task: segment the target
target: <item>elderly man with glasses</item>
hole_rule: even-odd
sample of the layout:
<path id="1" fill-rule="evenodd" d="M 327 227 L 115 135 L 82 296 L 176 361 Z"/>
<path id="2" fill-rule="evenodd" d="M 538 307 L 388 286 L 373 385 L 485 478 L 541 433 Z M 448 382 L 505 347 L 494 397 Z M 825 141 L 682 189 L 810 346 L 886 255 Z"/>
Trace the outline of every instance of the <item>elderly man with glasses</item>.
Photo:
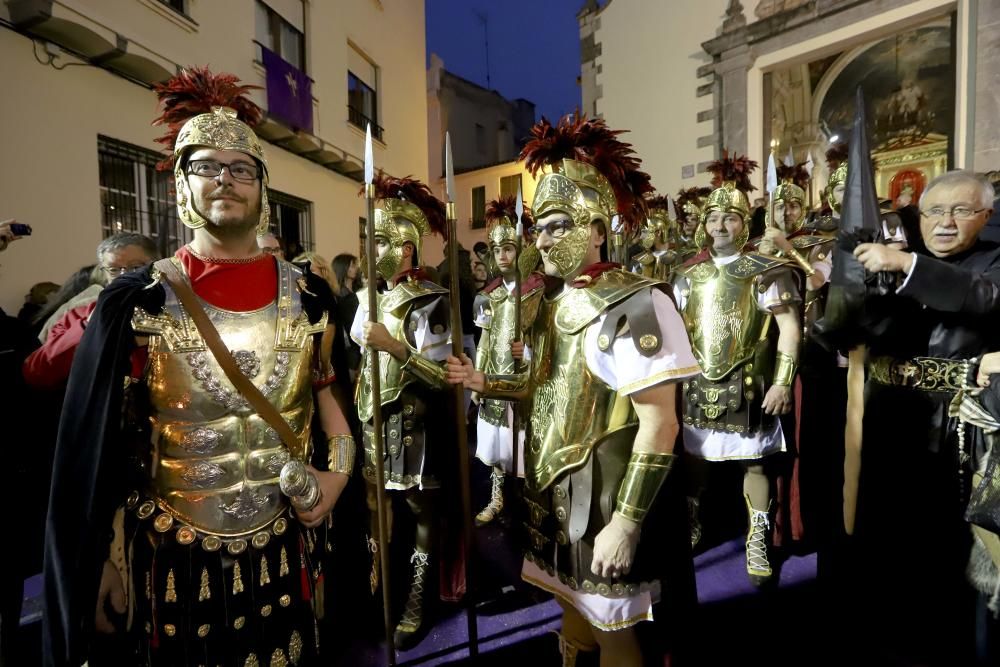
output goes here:
<path id="1" fill-rule="evenodd" d="M 980 233 L 993 210 L 994 192 L 991 183 L 969 171 L 952 171 L 931 180 L 920 200 L 920 232 L 927 251 L 908 252 L 873 243 L 860 244 L 853 253 L 868 273 L 896 273 L 896 281 L 866 281 L 869 285 L 893 283 L 899 288 L 871 290 L 864 303 L 864 325 L 868 348 L 868 371 L 862 431 L 863 439 L 854 543 L 855 566 L 849 570 L 857 595 L 847 599 L 863 600 L 864 621 L 855 626 L 878 634 L 879 645 L 898 659 L 909 658 L 920 664 L 972 664 L 975 598 L 964 577 L 972 537 L 962 516 L 970 494 L 972 472 L 986 450 L 982 439 L 958 424 L 948 410 L 957 393 L 971 383 L 980 357 L 1000 344 L 1000 245 L 980 240 Z"/>
<path id="2" fill-rule="evenodd" d="M 109 283 L 120 275 L 141 270 L 159 257 L 155 244 L 150 238 L 136 233 L 119 233 L 105 239 L 98 245 L 97 255 L 103 283 L 93 285 L 82 293 L 79 300 L 74 299 L 67 303 L 68 307 L 53 315 L 54 322 L 44 343 L 27 358 L 23 365 L 23 374 L 27 384 L 40 389 L 59 389 L 64 387 L 69 375 L 73 360 L 100 292 Z"/>

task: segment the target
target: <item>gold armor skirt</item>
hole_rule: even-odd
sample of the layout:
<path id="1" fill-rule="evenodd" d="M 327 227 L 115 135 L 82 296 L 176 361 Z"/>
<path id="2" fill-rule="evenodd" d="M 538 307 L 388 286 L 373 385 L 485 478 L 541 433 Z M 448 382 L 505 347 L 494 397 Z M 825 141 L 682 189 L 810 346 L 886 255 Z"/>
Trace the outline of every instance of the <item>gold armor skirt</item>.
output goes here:
<path id="1" fill-rule="evenodd" d="M 223 665 L 227 667 L 300 666 L 316 664 L 318 648 L 315 606 L 317 587 L 322 585 L 320 561 L 326 546 L 326 525 L 317 530 L 305 530 L 289 510 L 252 535 L 234 539 L 207 535 L 178 522 L 148 499 L 125 510 L 126 553 L 132 553 L 129 562 L 133 634 L 137 639 L 136 665 L 162 666 L 191 665 Z"/>

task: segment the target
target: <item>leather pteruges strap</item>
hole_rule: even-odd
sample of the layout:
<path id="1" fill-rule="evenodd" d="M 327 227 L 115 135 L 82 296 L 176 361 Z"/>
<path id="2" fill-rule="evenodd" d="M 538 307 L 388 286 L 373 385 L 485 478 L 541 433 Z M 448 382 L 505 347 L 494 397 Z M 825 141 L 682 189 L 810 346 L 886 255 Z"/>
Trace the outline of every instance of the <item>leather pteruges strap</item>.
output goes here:
<path id="1" fill-rule="evenodd" d="M 277 432 L 282 442 L 292 451 L 299 451 L 300 445 L 298 437 L 278 411 L 239 368 L 232 354 L 223 341 L 188 282 L 171 258 L 156 261 L 155 266 L 179 299 L 211 352 L 229 380 L 262 419 Z"/>
<path id="2" fill-rule="evenodd" d="M 636 348 L 643 356 L 652 357 L 661 349 L 662 336 L 653 303 L 650 289 L 643 288 L 612 308 L 608 313 L 600 332 L 606 341 L 613 341 L 623 326 L 623 321 L 627 323 Z"/>

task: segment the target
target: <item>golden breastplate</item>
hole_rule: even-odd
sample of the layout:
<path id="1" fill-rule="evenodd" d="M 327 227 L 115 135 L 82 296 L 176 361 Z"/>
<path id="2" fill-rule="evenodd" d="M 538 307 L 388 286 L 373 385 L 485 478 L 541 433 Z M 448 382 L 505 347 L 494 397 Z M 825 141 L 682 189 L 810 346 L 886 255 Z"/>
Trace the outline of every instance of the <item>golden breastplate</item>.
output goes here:
<path id="1" fill-rule="evenodd" d="M 580 301 L 564 295 L 551 302 L 543 299 L 538 315 L 534 323 L 532 340 L 533 358 L 531 371 L 535 388 L 532 398 L 529 447 L 526 453 L 526 467 L 529 487 L 542 491 L 559 476 L 582 466 L 586 461 L 595 443 L 609 432 L 638 422 L 629 398 L 619 394 L 590 372 L 584 356 L 584 344 L 587 324 L 578 325 L 581 320 L 592 321 L 580 313 Z"/>
<path id="2" fill-rule="evenodd" d="M 241 369 L 277 409 L 300 438 L 300 450 L 291 452 L 282 444 L 276 432 L 255 413 L 225 375 L 172 290 L 165 285 L 166 301 L 161 315 L 152 316 L 138 308 L 132 321 L 136 332 L 151 334 L 146 378 L 152 410 L 152 456 L 148 492 L 175 518 L 211 535 L 234 536 L 254 532 L 274 519 L 288 507 L 278 485 L 280 469 L 291 456 L 306 461 L 311 453 L 310 428 L 312 413 L 312 334 L 325 329 L 325 318 L 315 325 L 309 323 L 295 287 L 299 272 L 290 264 L 279 262 L 279 299 L 264 308 L 249 312 L 228 312 L 202 302 L 206 312 Z"/>
<path id="3" fill-rule="evenodd" d="M 422 306 L 448 291 L 427 281 L 411 280 L 395 286 L 392 290 L 378 294 L 378 322 L 382 323 L 394 339 L 408 343 L 405 328 L 413 308 Z M 381 404 L 385 405 L 397 399 L 404 388 L 417 379 L 402 369 L 403 363 L 387 352 L 379 352 L 379 365 Z M 364 349 L 362 367 L 356 394 L 356 400 L 359 418 L 363 423 L 372 420 L 373 410 L 371 383 L 371 351 Z M 367 303 L 367 290 L 360 290 L 358 294 L 359 301 Z"/>
<path id="4" fill-rule="evenodd" d="M 766 269 L 784 262 L 755 255 L 746 255 L 728 265 L 717 266 L 710 260 L 682 270 L 687 282 L 686 304 L 682 313 L 694 353 L 705 377 L 713 381 L 723 379 L 738 366 L 751 359 L 759 342 L 767 336 L 771 315 L 760 310 L 757 303 L 758 291 L 764 291 L 767 287 L 759 282 L 759 277 Z"/>

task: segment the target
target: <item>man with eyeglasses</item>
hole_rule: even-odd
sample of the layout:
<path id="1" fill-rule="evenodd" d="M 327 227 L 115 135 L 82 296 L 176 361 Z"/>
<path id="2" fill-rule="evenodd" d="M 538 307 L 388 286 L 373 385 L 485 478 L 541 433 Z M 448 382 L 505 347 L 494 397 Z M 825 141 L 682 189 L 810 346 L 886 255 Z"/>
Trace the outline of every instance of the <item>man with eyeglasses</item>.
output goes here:
<path id="1" fill-rule="evenodd" d="M 259 250 L 256 237 L 268 230 L 267 161 L 252 127 L 263 115 L 234 76 L 197 68 L 183 71 L 156 89 L 164 110 L 157 122 L 170 128 L 160 140 L 171 152 L 164 165 L 173 169 L 178 216 L 194 235 L 166 264 L 138 270 L 139 257 L 123 256 L 103 265 L 116 279 L 104 290 L 91 317 L 71 371 L 57 445 L 47 523 L 45 564 L 44 665 L 77 665 L 94 656 L 101 635 L 118 637 L 120 646 L 101 662 L 156 667 L 186 664 L 318 664 L 317 616 L 322 610 L 322 555 L 331 550 L 330 515 L 353 470 L 355 445 L 335 391 L 337 378 L 328 362 L 332 294 L 325 282 Z M 278 480 L 292 460 L 305 464 L 315 485 L 315 502 L 294 504 Z M 241 373 L 278 414 L 271 417 L 229 377 Z M 217 337 L 229 351 L 236 371 L 224 371 L 225 354 L 216 355 L 207 340 Z M 194 324 L 200 310 L 210 323 Z M 184 298 L 186 284 L 195 298 Z"/>
<path id="2" fill-rule="evenodd" d="M 38 389 L 52 390 L 64 388 L 69 376 L 74 357 L 100 293 L 106 285 L 122 274 L 141 271 L 160 256 L 152 239 L 136 233 L 119 233 L 105 239 L 97 247 L 98 264 L 104 279 L 102 285 L 93 286 L 93 294 L 83 303 L 70 307 L 56 320 L 42 346 L 33 352 L 23 363 L 23 373 L 26 383 Z"/>
<path id="3" fill-rule="evenodd" d="M 957 393 L 972 384 L 979 357 L 1000 346 L 1000 245 L 980 240 L 979 235 L 992 211 L 994 192 L 991 183 L 969 171 L 956 170 L 932 179 L 920 198 L 920 233 L 927 251 L 909 252 L 874 243 L 860 244 L 853 253 L 869 274 L 884 272 L 897 275 L 897 290 L 873 289 L 878 281 L 865 280 L 871 287 L 864 304 L 868 366 L 855 537 L 857 565 L 851 578 L 865 601 L 865 615 L 858 627 L 871 627 L 880 643 L 900 662 L 937 665 L 973 664 L 971 653 L 974 642 L 974 594 L 964 577 L 972 539 L 962 514 L 970 496 L 972 473 L 985 452 L 983 440 L 968 429 L 961 438 L 948 408 Z"/>
<path id="4" fill-rule="evenodd" d="M 258 236 L 257 242 L 259 247 L 263 252 L 274 256 L 280 259 L 285 259 L 284 251 L 282 247 L 281 241 L 273 232 Z"/>

